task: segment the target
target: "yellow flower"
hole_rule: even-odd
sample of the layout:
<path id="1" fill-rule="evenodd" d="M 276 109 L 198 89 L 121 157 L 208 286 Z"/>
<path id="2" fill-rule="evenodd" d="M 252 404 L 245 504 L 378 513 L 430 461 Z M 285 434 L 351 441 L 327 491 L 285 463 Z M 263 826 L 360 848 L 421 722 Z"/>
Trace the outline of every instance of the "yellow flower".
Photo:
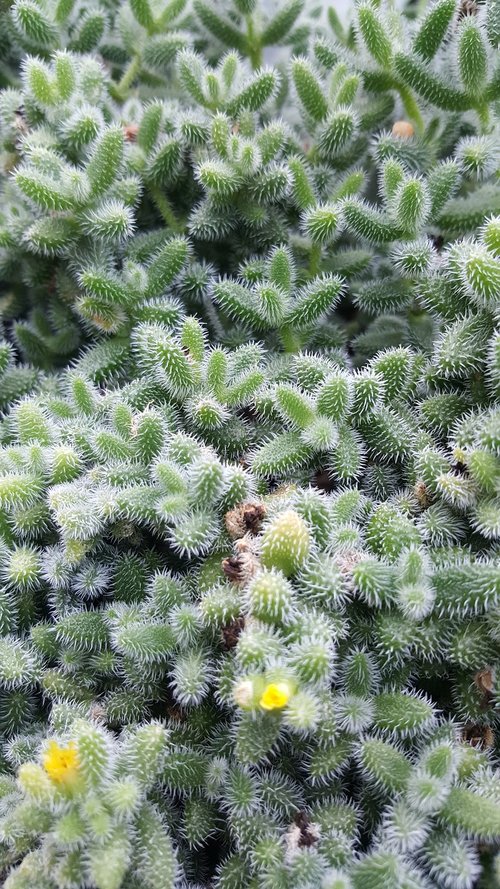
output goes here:
<path id="1" fill-rule="evenodd" d="M 61 747 L 57 742 L 51 741 L 43 758 L 43 767 L 51 779 L 58 784 L 67 784 L 72 782 L 78 775 L 78 771 L 79 765 L 77 752 L 75 744 L 71 742 L 65 747 Z"/>
<path id="2" fill-rule="evenodd" d="M 284 682 L 267 684 L 260 699 L 260 706 L 267 711 L 284 708 L 291 697 L 291 690 L 289 684 Z"/>

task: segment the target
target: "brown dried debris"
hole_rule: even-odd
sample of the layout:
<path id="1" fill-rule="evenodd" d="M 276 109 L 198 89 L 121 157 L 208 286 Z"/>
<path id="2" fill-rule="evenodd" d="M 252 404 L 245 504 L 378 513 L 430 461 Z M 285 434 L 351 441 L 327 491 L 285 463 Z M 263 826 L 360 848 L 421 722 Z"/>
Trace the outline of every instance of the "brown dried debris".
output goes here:
<path id="1" fill-rule="evenodd" d="M 227 557 L 222 562 L 222 568 L 224 573 L 231 582 L 238 583 L 243 582 L 245 569 L 244 558 L 242 555 Z"/>
<path id="2" fill-rule="evenodd" d="M 425 509 L 429 506 L 432 501 L 432 496 L 425 484 L 422 480 L 418 480 L 415 484 L 414 489 L 414 493 L 418 503 L 421 508 Z"/>
<path id="3" fill-rule="evenodd" d="M 487 667 L 475 673 L 474 681 L 479 690 L 481 691 L 490 698 L 493 696 L 494 686 L 494 673 L 493 668 Z"/>
<path id="4" fill-rule="evenodd" d="M 493 731 L 489 725 L 485 725 L 469 723 L 464 728 L 462 734 L 462 740 L 471 746 L 482 749 L 488 749 L 493 747 L 495 740 Z"/>
<path id="5" fill-rule="evenodd" d="M 239 637 L 245 626 L 245 617 L 240 616 L 221 628 L 221 633 L 223 646 L 226 651 L 234 649 L 238 642 Z"/>
<path id="6" fill-rule="evenodd" d="M 131 123 L 123 126 L 123 130 L 125 141 L 132 143 L 136 142 L 139 129 L 139 125 L 135 123 Z"/>
<path id="7" fill-rule="evenodd" d="M 248 533 L 244 537 L 236 541 L 234 546 L 235 552 L 233 556 L 226 558 L 222 561 L 222 568 L 225 574 L 231 581 L 240 585 L 244 585 L 253 577 L 260 567 L 260 563 L 256 554 L 256 542 Z"/>
<path id="8" fill-rule="evenodd" d="M 297 839 L 297 844 L 299 848 L 311 847 L 318 841 L 318 832 L 317 825 L 312 822 L 309 816 L 305 811 L 301 810 L 296 813 L 294 817 L 294 824 L 300 829 L 300 834 Z"/>
<path id="9" fill-rule="evenodd" d="M 257 534 L 261 529 L 263 520 L 266 514 L 265 506 L 261 503 L 253 503 L 249 502 L 239 504 L 233 509 L 227 512 L 225 516 L 225 522 L 226 528 L 230 537 L 235 540 L 243 537 L 247 534 Z"/>

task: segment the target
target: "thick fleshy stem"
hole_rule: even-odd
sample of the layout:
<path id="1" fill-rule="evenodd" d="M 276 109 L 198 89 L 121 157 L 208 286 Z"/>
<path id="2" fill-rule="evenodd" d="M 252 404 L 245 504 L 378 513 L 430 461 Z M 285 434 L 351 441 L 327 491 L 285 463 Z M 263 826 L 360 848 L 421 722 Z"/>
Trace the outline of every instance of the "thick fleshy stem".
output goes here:
<path id="1" fill-rule="evenodd" d="M 246 19 L 247 25 L 247 40 L 249 57 L 253 70 L 256 70 L 262 67 L 262 47 L 258 36 L 255 32 L 254 23 L 251 15 L 248 15 Z"/>

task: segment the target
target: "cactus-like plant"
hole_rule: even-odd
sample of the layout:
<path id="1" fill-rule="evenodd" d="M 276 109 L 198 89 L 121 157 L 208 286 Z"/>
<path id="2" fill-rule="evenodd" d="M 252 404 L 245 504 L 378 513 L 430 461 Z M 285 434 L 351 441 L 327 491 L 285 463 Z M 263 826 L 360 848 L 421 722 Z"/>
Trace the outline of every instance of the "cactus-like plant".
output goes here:
<path id="1" fill-rule="evenodd" d="M 493 889 L 500 886 L 500 567 L 500 4 L 436 0 L 416 7 L 357 0 L 344 24 L 330 8 L 324 19 L 304 0 L 265 5 L 252 0 L 105 0 L 17 0 L 0 12 L 0 876 L 7 889 Z"/>

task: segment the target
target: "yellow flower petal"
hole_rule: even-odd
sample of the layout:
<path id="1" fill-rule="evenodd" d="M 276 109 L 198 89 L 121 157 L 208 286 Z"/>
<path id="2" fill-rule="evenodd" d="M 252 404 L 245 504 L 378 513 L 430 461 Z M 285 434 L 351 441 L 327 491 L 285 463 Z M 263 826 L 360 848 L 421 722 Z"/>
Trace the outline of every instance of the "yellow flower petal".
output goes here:
<path id="1" fill-rule="evenodd" d="M 260 706 L 267 711 L 284 708 L 289 700 L 291 695 L 290 686 L 286 683 L 270 683 L 265 689 L 260 699 Z"/>
<path id="2" fill-rule="evenodd" d="M 78 774 L 78 769 L 79 765 L 77 751 L 74 743 L 72 741 L 65 747 L 60 746 L 57 742 L 51 741 L 43 758 L 43 766 L 46 772 L 55 783 L 70 783 Z"/>

